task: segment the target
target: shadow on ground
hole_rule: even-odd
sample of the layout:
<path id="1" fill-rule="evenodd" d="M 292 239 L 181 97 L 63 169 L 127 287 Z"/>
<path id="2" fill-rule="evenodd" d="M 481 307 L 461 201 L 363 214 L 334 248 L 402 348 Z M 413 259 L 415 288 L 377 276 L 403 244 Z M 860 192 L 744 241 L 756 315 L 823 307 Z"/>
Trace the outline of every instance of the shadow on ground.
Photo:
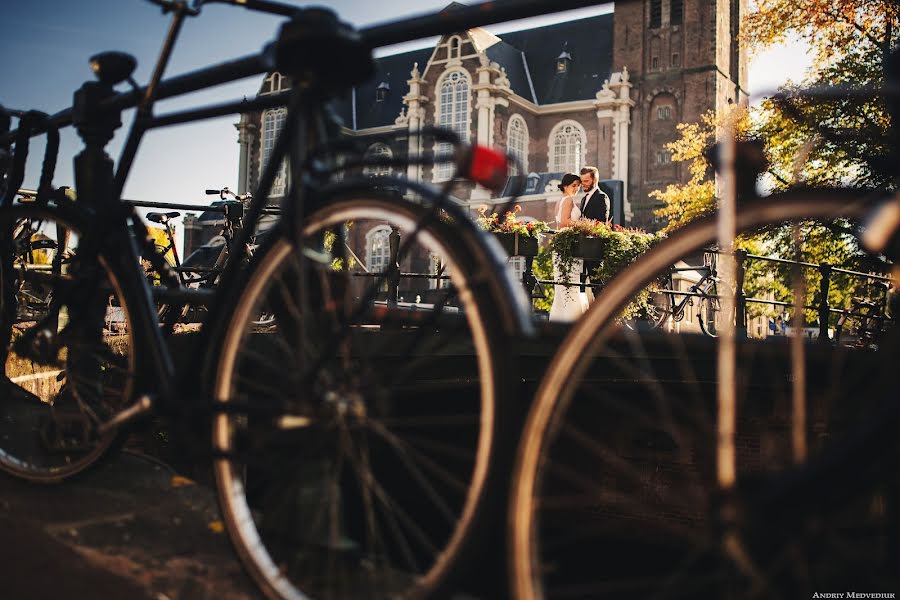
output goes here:
<path id="1" fill-rule="evenodd" d="M 56 485 L 36 485 L 0 475 L 0 573 L 4 597 L 17 599 L 65 599 L 238 600 L 255 599 L 261 597 L 243 571 L 222 528 L 214 494 L 210 489 L 177 475 L 171 468 L 150 457 L 127 451 L 74 481 Z"/>

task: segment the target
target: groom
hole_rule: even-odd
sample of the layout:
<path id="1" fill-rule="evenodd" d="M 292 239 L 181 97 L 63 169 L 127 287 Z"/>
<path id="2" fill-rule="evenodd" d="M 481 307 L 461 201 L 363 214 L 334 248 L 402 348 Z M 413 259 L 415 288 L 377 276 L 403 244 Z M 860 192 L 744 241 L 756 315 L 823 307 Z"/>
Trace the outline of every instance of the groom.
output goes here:
<path id="1" fill-rule="evenodd" d="M 580 198 L 580 207 L 583 217 L 604 222 L 608 222 L 612 219 L 610 198 L 598 187 L 599 181 L 599 174 L 596 167 L 588 166 L 581 169 L 580 174 L 583 194 Z"/>
<path id="2" fill-rule="evenodd" d="M 597 167 L 588 166 L 581 168 L 580 175 L 583 194 L 580 198 L 580 207 L 583 217 L 609 223 L 612 219 L 610 198 L 598 187 L 599 181 L 599 173 Z M 600 261 L 590 260 L 584 260 L 583 278 L 590 282 L 590 273 L 601 264 Z M 584 288 L 589 301 L 593 301 L 592 288 Z"/>

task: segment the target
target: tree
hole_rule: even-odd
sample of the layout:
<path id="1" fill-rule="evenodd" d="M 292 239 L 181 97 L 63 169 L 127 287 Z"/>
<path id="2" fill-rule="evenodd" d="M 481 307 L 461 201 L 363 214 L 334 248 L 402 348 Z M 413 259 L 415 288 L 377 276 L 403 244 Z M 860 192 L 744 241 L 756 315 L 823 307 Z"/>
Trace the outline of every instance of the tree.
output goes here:
<path id="1" fill-rule="evenodd" d="M 800 184 L 807 186 L 848 186 L 894 188 L 892 171 L 896 163 L 890 131 L 890 105 L 877 92 L 885 83 L 885 66 L 900 75 L 900 60 L 889 55 L 896 50 L 900 25 L 900 3 L 888 0 L 757 0 L 741 29 L 741 43 L 758 51 L 793 36 L 809 45 L 815 61 L 801 84 L 789 83 L 779 91 L 783 99 L 768 98 L 736 130 L 738 135 L 762 139 L 769 164 L 764 184 L 775 192 Z M 664 204 L 656 213 L 667 220 L 666 230 L 672 230 L 716 208 L 716 192 L 711 169 L 703 152 L 715 139 L 716 130 L 729 115 L 717 119 L 709 112 L 699 122 L 679 125 L 680 138 L 668 145 L 674 160 L 689 162 L 690 180 L 650 194 Z M 791 259 L 799 256 L 808 263 L 823 263 L 858 271 L 880 270 L 881 265 L 861 253 L 846 223 L 836 221 L 824 223 L 804 223 L 800 225 L 802 243 L 797 248 L 792 227 L 776 227 L 738 241 L 738 245 L 752 253 Z M 791 273 L 788 267 L 766 268 L 755 264 L 748 272 L 744 291 L 753 296 L 756 289 L 771 289 L 778 300 L 791 302 Z M 843 276 L 833 276 L 829 293 L 831 306 L 846 306 L 861 281 Z M 820 275 L 817 269 L 803 269 L 808 305 L 818 301 Z M 807 311 L 808 322 L 815 318 L 815 311 Z"/>
<path id="2" fill-rule="evenodd" d="M 814 57 L 813 67 L 800 85 L 789 83 L 779 91 L 787 100 L 768 99 L 750 116 L 746 134 L 764 140 L 769 166 L 765 184 L 777 191 L 799 183 L 805 185 L 854 185 L 862 187 L 893 187 L 889 107 L 876 92 L 884 83 L 884 69 L 890 53 L 896 49 L 900 27 L 900 4 L 892 0 L 757 0 L 741 28 L 740 44 L 758 51 L 793 36 L 809 45 Z M 665 205 L 655 213 L 668 221 L 667 229 L 673 229 L 713 209 L 715 192 L 711 171 L 703 155 L 703 149 L 713 141 L 717 122 L 707 113 L 699 123 L 679 125 L 680 138 L 668 145 L 675 161 L 689 161 L 690 180 L 650 194 Z M 816 97 L 803 93 L 803 89 L 819 90 Z"/>
<path id="3" fill-rule="evenodd" d="M 741 44 L 758 50 L 793 36 L 808 44 L 814 57 L 812 69 L 802 83 L 803 87 L 820 90 L 820 98 L 811 98 L 791 83 L 780 91 L 789 97 L 788 103 L 766 100 L 756 119 L 758 134 L 766 140 L 774 188 L 784 187 L 801 181 L 806 185 L 852 184 L 867 187 L 883 187 L 892 185 L 889 167 L 889 108 L 877 92 L 884 83 L 884 68 L 890 53 L 895 49 L 900 29 L 900 6 L 893 0 L 758 0 L 742 26 Z"/>
<path id="4" fill-rule="evenodd" d="M 749 114 L 745 108 L 736 106 L 717 117 L 713 111 L 706 112 L 698 123 L 682 123 L 677 126 L 680 137 L 666 146 L 672 153 L 672 161 L 685 161 L 689 163 L 688 167 L 690 178 L 686 184 L 670 184 L 663 190 L 650 191 L 650 196 L 662 202 L 663 206 L 655 211 L 655 215 L 664 218 L 666 225 L 662 231 L 669 232 L 699 217 L 710 213 L 717 208 L 716 186 L 714 181 L 712 168 L 705 154 L 706 150 L 715 142 L 717 131 L 722 127 L 730 127 L 738 139 L 745 139 L 750 133 Z"/>
<path id="5" fill-rule="evenodd" d="M 663 206 L 655 211 L 655 215 L 664 218 L 666 225 L 663 231 L 671 231 L 697 218 L 713 211 L 716 206 L 716 193 L 715 184 L 710 174 L 710 166 L 702 153 L 714 140 L 714 113 L 709 112 L 704 115 L 699 123 L 682 123 L 677 126 L 680 138 L 666 145 L 672 152 L 672 161 L 687 161 L 690 179 L 686 184 L 671 184 L 664 189 L 650 192 L 650 196 L 662 202 Z"/>

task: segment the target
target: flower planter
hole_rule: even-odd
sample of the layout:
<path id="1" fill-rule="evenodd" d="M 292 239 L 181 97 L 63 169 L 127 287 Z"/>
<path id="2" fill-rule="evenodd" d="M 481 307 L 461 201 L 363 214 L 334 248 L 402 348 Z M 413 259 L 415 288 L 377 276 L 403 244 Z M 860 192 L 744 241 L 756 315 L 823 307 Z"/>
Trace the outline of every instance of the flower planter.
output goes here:
<path id="1" fill-rule="evenodd" d="M 495 236 L 509 256 L 520 256 L 533 257 L 537 255 L 538 251 L 538 241 L 536 237 L 525 236 L 512 233 L 494 233 Z"/>
<path id="2" fill-rule="evenodd" d="M 601 260 L 605 257 L 606 247 L 606 240 L 603 238 L 598 238 L 579 236 L 572 249 L 572 256 L 590 260 Z"/>

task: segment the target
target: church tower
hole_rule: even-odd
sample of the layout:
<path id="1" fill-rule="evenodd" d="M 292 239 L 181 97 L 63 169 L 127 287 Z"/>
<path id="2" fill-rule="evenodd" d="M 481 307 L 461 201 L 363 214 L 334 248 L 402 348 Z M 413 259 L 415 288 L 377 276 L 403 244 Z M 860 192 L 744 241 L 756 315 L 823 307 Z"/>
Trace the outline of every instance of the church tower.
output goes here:
<path id="1" fill-rule="evenodd" d="M 622 0 L 615 3 L 614 62 L 616 68 L 627 67 L 632 85 L 631 98 L 635 103 L 632 109 L 628 157 L 629 165 L 628 195 L 632 208 L 634 225 L 652 229 L 658 228 L 652 213 L 658 202 L 648 196 L 649 192 L 689 179 L 687 165 L 673 163 L 665 144 L 678 138 L 677 123 L 697 122 L 710 108 L 720 114 L 730 103 L 747 103 L 747 57 L 737 40 L 740 21 L 746 10 L 747 0 Z"/>

